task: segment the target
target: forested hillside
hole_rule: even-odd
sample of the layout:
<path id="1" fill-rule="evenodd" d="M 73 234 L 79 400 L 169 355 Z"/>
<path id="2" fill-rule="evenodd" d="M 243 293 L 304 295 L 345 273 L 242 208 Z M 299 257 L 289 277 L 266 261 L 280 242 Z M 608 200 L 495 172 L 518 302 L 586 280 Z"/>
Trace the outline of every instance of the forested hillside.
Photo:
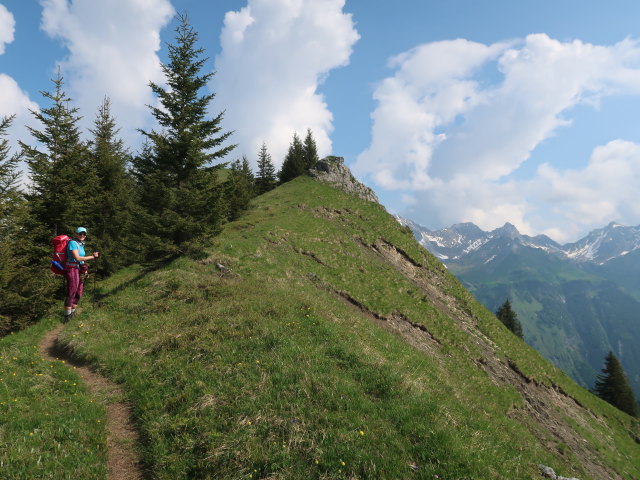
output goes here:
<path id="1" fill-rule="evenodd" d="M 61 279 L 47 274 L 50 262 L 52 238 L 61 234 L 72 235 L 78 227 L 88 229 L 87 251 L 102 253 L 98 261 L 92 262 L 92 274 L 105 277 L 134 262 L 164 261 L 200 248 L 200 242 L 216 234 L 224 223 L 238 217 L 253 197 L 301 174 L 318 160 L 313 133 L 308 129 L 303 143 L 295 133 L 290 150 L 277 173 L 265 143 L 257 154 L 257 172 L 252 172 L 248 157 L 228 158 L 235 147 L 223 125 L 224 113 L 212 114 L 214 93 L 202 93 L 213 74 L 202 72 L 206 56 L 186 15 L 179 15 L 174 42 L 168 46 L 168 62 L 162 66 L 166 83 L 160 85 L 150 82 L 149 87 L 158 99 L 158 106 L 149 106 L 158 126 L 157 130 L 140 131 L 145 143 L 136 153 L 120 139 L 117 119 L 112 115 L 110 100 L 106 96 L 97 110 L 92 128 L 84 133 L 80 127 L 81 112 L 71 104 L 60 69 L 52 82 L 52 90 L 43 92 L 43 108 L 32 111 L 34 126 L 27 127 L 31 135 L 31 142 L 19 142 L 19 148 L 12 150 L 8 135 L 14 116 L 0 118 L 0 337 L 38 320 L 64 294 Z"/>

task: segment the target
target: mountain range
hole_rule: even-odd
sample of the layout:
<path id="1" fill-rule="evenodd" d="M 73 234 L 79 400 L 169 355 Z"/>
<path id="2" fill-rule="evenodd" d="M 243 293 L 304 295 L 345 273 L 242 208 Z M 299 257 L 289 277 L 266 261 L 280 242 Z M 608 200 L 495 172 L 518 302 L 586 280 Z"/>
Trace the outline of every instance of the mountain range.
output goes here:
<path id="1" fill-rule="evenodd" d="M 491 231 L 484 231 L 472 223 L 462 223 L 436 231 L 432 231 L 407 219 L 395 216 L 401 224 L 411 229 L 419 243 L 443 262 L 452 273 L 490 310 L 495 312 L 505 299 L 510 299 L 522 324 L 526 341 L 586 388 L 593 387 L 596 376 L 602 368 L 605 355 L 611 350 L 620 358 L 636 396 L 640 395 L 640 226 L 624 226 L 616 223 L 594 230 L 577 242 L 561 245 L 545 235 L 531 236 L 522 234 L 510 223 Z"/>

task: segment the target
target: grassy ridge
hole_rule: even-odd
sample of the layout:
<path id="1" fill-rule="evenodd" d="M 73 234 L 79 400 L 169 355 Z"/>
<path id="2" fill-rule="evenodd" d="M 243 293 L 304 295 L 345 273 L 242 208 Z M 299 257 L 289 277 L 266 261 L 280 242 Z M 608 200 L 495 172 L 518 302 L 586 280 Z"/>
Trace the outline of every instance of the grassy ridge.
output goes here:
<path id="1" fill-rule="evenodd" d="M 261 197 L 241 220 L 228 225 L 200 260 L 181 259 L 153 273 L 133 267 L 102 283 L 103 304 L 66 328 L 65 341 L 109 376 L 125 385 L 143 439 L 144 459 L 151 478 L 307 478 L 320 479 L 379 478 L 510 479 L 538 478 L 537 463 L 549 464 L 561 475 L 594 478 L 578 455 L 527 416 L 524 400 L 514 386 L 497 384 L 476 362 L 489 354 L 483 344 L 460 328 L 460 320 L 447 314 L 447 307 L 473 319 L 472 327 L 490 339 L 495 357 L 514 361 L 522 375 L 541 385 L 557 385 L 598 416 L 599 420 L 577 413 L 563 425 L 587 439 L 594 459 L 617 470 L 622 478 L 640 478 L 639 451 L 626 430 L 639 428 L 629 418 L 585 392 L 513 336 L 482 307 L 378 205 L 361 201 L 303 177 Z M 450 307 L 435 304 L 428 294 L 375 251 L 381 239 L 428 272 L 439 289 L 453 299 Z M 430 355 L 413 347 L 372 317 L 389 318 L 396 314 L 426 328 L 435 339 Z M 216 262 L 231 268 L 230 274 L 218 271 Z"/>

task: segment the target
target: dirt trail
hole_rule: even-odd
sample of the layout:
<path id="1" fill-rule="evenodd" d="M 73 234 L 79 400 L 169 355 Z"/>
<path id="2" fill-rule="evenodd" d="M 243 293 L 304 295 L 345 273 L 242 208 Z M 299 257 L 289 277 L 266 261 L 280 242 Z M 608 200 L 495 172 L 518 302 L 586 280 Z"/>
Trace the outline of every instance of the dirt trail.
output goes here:
<path id="1" fill-rule="evenodd" d="M 63 360 L 68 364 L 72 366 L 86 384 L 91 394 L 97 397 L 99 401 L 105 405 L 107 421 L 108 473 L 108 480 L 137 480 L 143 478 L 139 457 L 137 451 L 138 436 L 133 426 L 130 409 L 128 405 L 122 401 L 124 394 L 121 387 L 91 370 L 85 365 L 77 363 L 64 352 L 60 347 L 57 340 L 65 325 L 60 325 L 47 333 L 40 343 L 40 352 L 43 357 L 50 360 Z"/>

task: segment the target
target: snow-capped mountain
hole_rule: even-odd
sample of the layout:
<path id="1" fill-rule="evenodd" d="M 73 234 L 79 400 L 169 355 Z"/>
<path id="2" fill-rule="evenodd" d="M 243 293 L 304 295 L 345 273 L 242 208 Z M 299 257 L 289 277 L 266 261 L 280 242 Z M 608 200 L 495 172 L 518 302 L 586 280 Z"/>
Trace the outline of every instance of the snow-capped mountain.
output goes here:
<path id="1" fill-rule="evenodd" d="M 487 232 L 471 223 L 461 223 L 434 232 L 406 219 L 396 217 L 399 222 L 412 230 L 419 243 L 442 261 L 447 267 L 490 311 L 494 311 L 509 297 L 523 327 L 525 340 L 584 386 L 591 387 L 608 351 L 613 351 L 621 360 L 634 390 L 640 395 L 640 227 L 624 226 L 614 223 L 593 231 L 577 242 L 561 245 L 543 235 L 533 237 L 521 234 L 511 223 Z"/>
<path id="2" fill-rule="evenodd" d="M 472 223 L 461 223 L 436 231 L 432 231 L 409 220 L 396 216 L 399 223 L 410 228 L 421 245 L 445 263 L 452 261 L 460 261 L 471 255 L 484 257 L 487 261 L 494 255 L 500 255 L 496 250 L 507 248 L 511 250 L 520 246 L 540 249 L 552 255 L 559 255 L 578 262 L 588 262 L 600 265 L 640 249 L 640 227 L 624 226 L 614 223 L 593 231 L 577 242 L 561 245 L 544 235 L 532 237 L 522 234 L 510 223 L 491 231 L 484 231 Z"/>
<path id="3" fill-rule="evenodd" d="M 613 259 L 624 256 L 640 248 L 640 226 L 632 227 L 620 225 L 613 222 L 603 228 L 594 230 L 585 237 L 577 242 L 565 245 L 562 249 L 568 257 L 580 261 L 594 262 L 601 265 Z"/>

